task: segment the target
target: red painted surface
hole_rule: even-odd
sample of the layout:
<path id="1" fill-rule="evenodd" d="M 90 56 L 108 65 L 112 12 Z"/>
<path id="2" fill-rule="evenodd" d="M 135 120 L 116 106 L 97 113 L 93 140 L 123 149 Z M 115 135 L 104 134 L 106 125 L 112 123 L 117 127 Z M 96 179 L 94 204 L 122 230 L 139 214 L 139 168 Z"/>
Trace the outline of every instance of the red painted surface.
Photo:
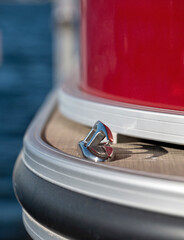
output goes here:
<path id="1" fill-rule="evenodd" d="M 81 86 L 82 90 L 94 95 L 123 102 L 141 105 L 180 110 L 184 111 L 184 0 L 86 0 L 82 0 L 82 32 L 81 36 L 82 58 L 82 75 Z"/>
<path id="2" fill-rule="evenodd" d="M 110 142 L 113 143 L 113 136 L 111 130 L 104 124 L 105 127 L 107 132 L 108 136 Z"/>

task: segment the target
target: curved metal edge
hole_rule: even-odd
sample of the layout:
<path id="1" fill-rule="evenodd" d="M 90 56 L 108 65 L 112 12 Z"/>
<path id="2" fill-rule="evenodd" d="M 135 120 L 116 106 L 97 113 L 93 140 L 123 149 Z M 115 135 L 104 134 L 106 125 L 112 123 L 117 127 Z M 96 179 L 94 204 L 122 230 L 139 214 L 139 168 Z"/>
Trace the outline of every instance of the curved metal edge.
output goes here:
<path id="1" fill-rule="evenodd" d="M 42 140 L 41 135 L 46 122 L 50 115 L 56 103 L 56 94 L 54 91 L 50 96 L 29 128 L 24 139 L 23 160 L 25 165 L 33 172 L 37 175 L 46 180 L 57 185 L 73 191 L 107 201 L 132 207 L 141 209 L 179 216 L 184 216 L 184 182 L 155 178 L 159 176 L 148 174 L 147 176 L 144 174 L 139 174 L 135 171 L 130 171 L 123 169 L 119 169 L 99 163 L 98 164 L 66 154 L 50 146 Z"/>
<path id="2" fill-rule="evenodd" d="M 70 239 L 61 236 L 50 230 L 39 223 L 35 220 L 23 209 L 23 222 L 26 229 L 30 236 L 35 240 L 68 240 Z"/>
<path id="3" fill-rule="evenodd" d="M 178 144 L 184 144 L 184 112 L 181 112 L 169 110 L 150 108 L 146 107 L 141 107 L 139 110 L 137 106 L 129 104 L 122 104 L 115 101 L 105 99 L 90 95 L 81 91 L 75 84 L 71 84 L 66 82 L 63 88 L 59 89 L 58 94 L 59 104 L 59 108 L 62 113 L 63 114 L 70 119 L 75 119 L 75 121 L 89 126 L 92 126 L 97 119 L 99 119 L 103 122 L 109 126 L 112 131 L 134 137 L 137 137 L 159 141 Z"/>
<path id="4" fill-rule="evenodd" d="M 18 159 L 14 173 L 14 188 L 18 198 L 23 208 L 34 220 L 49 230 L 48 232 L 53 232 L 71 239 L 89 240 L 100 239 L 137 239 L 155 239 L 164 240 L 183 239 L 184 233 L 183 225 L 184 223 L 184 218 L 165 215 L 119 205 L 89 197 L 63 188 L 48 182 L 31 172 L 24 164 L 21 159 Z M 39 229 L 37 229 L 36 234 Z"/>
<path id="5" fill-rule="evenodd" d="M 62 236 L 67 236 L 67 238 L 84 240 L 105 239 L 142 239 L 164 239 L 170 240 L 183 239 L 184 231 L 183 226 L 184 222 L 184 218 L 173 217 L 162 214 L 152 213 L 154 212 L 144 211 L 103 201 L 73 192 L 48 182 L 40 178 L 27 169 L 20 158 L 18 159 L 14 173 L 14 188 L 18 198 L 22 206 L 31 217 L 38 223 L 48 229 L 50 233 L 56 233 Z M 36 224 L 31 229 L 35 228 L 34 234 L 35 238 L 42 234 L 38 234 L 40 228 Z M 35 221 L 30 221 L 33 225 Z M 30 230 L 28 227 L 28 233 Z"/>

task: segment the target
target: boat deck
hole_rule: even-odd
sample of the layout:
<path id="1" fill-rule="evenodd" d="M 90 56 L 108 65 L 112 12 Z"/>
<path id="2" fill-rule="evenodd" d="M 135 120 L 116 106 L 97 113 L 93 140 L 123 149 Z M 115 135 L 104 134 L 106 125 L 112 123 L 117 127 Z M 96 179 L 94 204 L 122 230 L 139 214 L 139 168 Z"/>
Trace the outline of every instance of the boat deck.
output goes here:
<path id="1" fill-rule="evenodd" d="M 105 162 L 102 164 L 107 164 L 112 166 L 146 172 L 179 177 L 184 177 L 184 146 L 175 145 L 152 141 L 145 140 L 121 135 L 118 135 L 118 143 L 113 145 L 115 152 L 115 159 L 111 162 Z M 76 157 L 80 157 L 80 153 L 78 149 L 78 142 L 84 139 L 88 132 L 89 132 L 90 128 L 72 121 L 68 119 L 61 115 L 57 108 L 53 112 L 46 125 L 42 134 L 42 137 L 48 144 L 61 151 Z"/>

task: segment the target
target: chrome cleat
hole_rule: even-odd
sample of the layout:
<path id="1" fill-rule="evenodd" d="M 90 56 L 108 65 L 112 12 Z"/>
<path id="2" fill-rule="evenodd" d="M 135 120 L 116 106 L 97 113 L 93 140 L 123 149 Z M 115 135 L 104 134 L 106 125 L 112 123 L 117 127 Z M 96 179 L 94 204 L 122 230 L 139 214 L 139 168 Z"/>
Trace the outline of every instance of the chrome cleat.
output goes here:
<path id="1" fill-rule="evenodd" d="M 84 157 L 91 160 L 96 162 L 100 162 L 109 161 L 113 159 L 114 155 L 113 148 L 109 145 L 113 143 L 113 137 L 111 131 L 106 125 L 99 121 L 97 121 L 93 127 L 84 140 L 79 142 L 79 146 L 81 150 Z"/>

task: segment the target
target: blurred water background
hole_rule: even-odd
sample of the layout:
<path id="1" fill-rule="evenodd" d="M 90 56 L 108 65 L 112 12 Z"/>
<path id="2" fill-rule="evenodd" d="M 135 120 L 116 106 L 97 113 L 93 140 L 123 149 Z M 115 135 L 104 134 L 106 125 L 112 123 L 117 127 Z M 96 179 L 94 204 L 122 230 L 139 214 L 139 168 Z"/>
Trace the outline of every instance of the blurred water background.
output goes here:
<path id="1" fill-rule="evenodd" d="M 26 239 L 25 231 L 23 227 L 20 207 L 14 196 L 12 185 L 12 173 L 14 164 L 18 154 L 21 149 L 22 145 L 23 136 L 28 125 L 46 96 L 51 87 L 52 69 L 52 55 L 51 22 L 51 3 L 36 4 L 36 1 L 30 4 L 11 4 L 5 1 L 0 2 L 0 34 L 1 38 L 0 51 L 0 75 L 0 240 L 13 239 Z"/>

